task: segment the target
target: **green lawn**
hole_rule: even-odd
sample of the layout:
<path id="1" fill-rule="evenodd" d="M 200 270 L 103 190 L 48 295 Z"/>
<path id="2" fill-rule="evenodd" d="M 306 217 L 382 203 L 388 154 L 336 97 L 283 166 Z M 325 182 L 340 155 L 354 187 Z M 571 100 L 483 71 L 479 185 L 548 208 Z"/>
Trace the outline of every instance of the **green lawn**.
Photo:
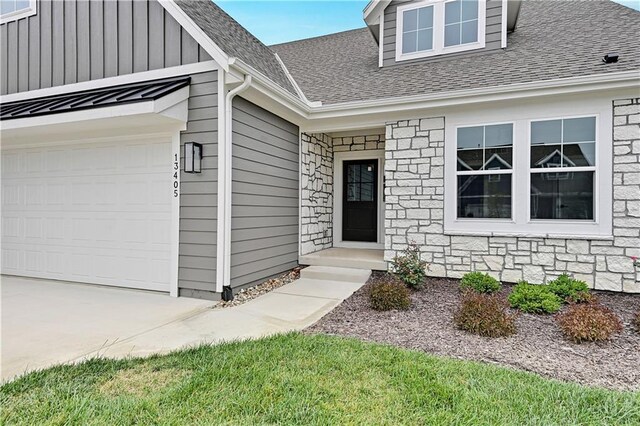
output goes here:
<path id="1" fill-rule="evenodd" d="M 640 424 L 640 394 L 616 392 L 589 388 L 542 379 L 535 375 L 477 363 L 445 359 L 387 346 L 328 336 L 308 336 L 295 333 L 254 341 L 199 348 L 146 359 L 120 360 L 92 360 L 76 366 L 61 366 L 27 375 L 0 388 L 1 424 L 212 424 L 421 424 L 530 424 L 543 425 L 566 424 Z"/>

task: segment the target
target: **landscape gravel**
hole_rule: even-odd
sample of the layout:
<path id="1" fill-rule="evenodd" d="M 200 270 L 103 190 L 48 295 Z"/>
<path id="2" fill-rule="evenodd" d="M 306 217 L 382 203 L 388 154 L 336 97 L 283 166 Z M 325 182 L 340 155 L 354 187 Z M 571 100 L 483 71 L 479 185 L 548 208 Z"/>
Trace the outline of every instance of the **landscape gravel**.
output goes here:
<path id="1" fill-rule="evenodd" d="M 300 267 L 297 267 L 281 275 L 254 286 L 242 289 L 236 293 L 234 293 L 234 298 L 230 301 L 221 301 L 213 307 L 215 309 L 227 308 L 241 305 L 260 296 L 294 281 L 298 279 L 300 275 Z"/>
<path id="2" fill-rule="evenodd" d="M 640 295 L 599 292 L 595 292 L 601 303 L 610 308 L 623 320 L 624 330 L 608 342 L 575 344 L 565 339 L 555 323 L 553 315 L 521 314 L 517 320 L 517 332 L 514 336 L 501 338 L 486 338 L 470 334 L 455 328 L 452 318 L 461 298 L 458 279 L 429 278 L 423 289 L 412 293 L 412 307 L 406 311 L 377 312 L 370 308 L 367 294 L 371 285 L 377 281 L 386 279 L 385 273 L 374 273 L 364 286 L 318 322 L 305 331 L 309 333 L 323 333 L 353 337 L 461 359 L 481 361 L 528 371 L 559 380 L 576 382 L 586 385 L 623 390 L 640 390 L 640 334 L 631 325 L 634 314 L 640 310 Z M 500 291 L 505 297 L 512 289 L 508 284 Z"/>

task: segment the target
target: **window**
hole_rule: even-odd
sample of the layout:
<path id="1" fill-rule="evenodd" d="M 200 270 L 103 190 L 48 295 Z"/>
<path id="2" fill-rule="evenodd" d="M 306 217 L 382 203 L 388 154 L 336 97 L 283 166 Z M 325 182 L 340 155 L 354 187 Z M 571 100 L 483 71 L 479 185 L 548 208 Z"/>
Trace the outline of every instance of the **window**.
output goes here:
<path id="1" fill-rule="evenodd" d="M 36 0 L 0 0 L 0 23 L 3 23 L 19 19 L 30 16 L 36 13 Z"/>
<path id="2" fill-rule="evenodd" d="M 445 47 L 477 42 L 478 38 L 478 0 L 455 0 L 445 3 L 445 13 L 444 44 Z"/>
<path id="3" fill-rule="evenodd" d="M 531 169 L 530 190 L 530 219 L 587 220 L 594 220 L 594 180 L 596 156 L 596 117 L 577 118 L 537 121 L 531 122 L 531 146 L 530 165 Z"/>
<path id="4" fill-rule="evenodd" d="M 611 115 L 611 101 L 588 97 L 585 101 L 537 102 L 522 108 L 502 106 L 483 110 L 452 111 L 446 118 L 444 151 L 445 159 L 444 182 L 444 228 L 446 233 L 482 235 L 523 235 L 541 237 L 552 236 L 565 237 L 611 238 L 613 230 L 613 119 Z M 578 115 L 561 115 L 568 110 L 575 111 Z"/>
<path id="5" fill-rule="evenodd" d="M 432 50 L 433 46 L 433 5 L 416 9 L 407 10 L 403 15 L 403 23 L 402 50 L 403 54 Z"/>
<path id="6" fill-rule="evenodd" d="M 486 4 L 486 0 L 424 0 L 419 2 L 412 2 L 406 5 L 402 5 L 397 7 L 396 60 L 398 61 L 480 48 L 484 47 Z"/>
<path id="7" fill-rule="evenodd" d="M 512 207 L 512 192 L 513 124 L 497 124 L 492 125 L 457 128 L 457 218 L 483 218 L 510 219 Z"/>

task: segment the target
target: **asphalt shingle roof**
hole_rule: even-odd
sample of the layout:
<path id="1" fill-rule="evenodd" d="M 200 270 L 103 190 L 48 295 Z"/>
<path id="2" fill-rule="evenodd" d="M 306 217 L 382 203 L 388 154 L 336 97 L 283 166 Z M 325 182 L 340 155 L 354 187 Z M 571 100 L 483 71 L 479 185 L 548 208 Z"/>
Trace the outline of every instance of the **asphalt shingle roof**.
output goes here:
<path id="1" fill-rule="evenodd" d="M 640 70 L 640 12 L 606 0 L 584 1 L 543 1 L 525 0 L 522 4 L 516 30 L 508 35 L 508 48 L 491 53 L 460 56 L 410 64 L 401 64 L 382 68 L 378 68 L 378 47 L 368 29 L 364 28 L 310 39 L 270 46 L 278 54 L 308 99 L 330 104 L 486 87 L 633 70 Z M 619 63 L 604 65 L 601 59 L 607 52 L 620 54 Z"/>
<path id="2" fill-rule="evenodd" d="M 177 0 L 176 4 L 205 32 L 207 36 L 227 54 L 232 57 L 237 57 L 267 77 L 280 86 L 296 96 L 296 92 L 274 52 L 255 37 L 219 7 L 210 0 Z"/>

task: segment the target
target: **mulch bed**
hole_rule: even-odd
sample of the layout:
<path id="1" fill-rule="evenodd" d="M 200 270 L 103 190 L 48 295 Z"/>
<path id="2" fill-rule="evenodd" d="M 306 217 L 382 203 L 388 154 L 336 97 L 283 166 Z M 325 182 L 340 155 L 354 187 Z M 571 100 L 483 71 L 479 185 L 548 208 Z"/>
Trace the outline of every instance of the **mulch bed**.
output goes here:
<path id="1" fill-rule="evenodd" d="M 486 338 L 466 333 L 455 328 L 452 317 L 459 305 L 460 295 L 458 280 L 429 278 L 423 289 L 412 293 L 412 307 L 407 311 L 376 312 L 370 308 L 367 296 L 368 289 L 374 282 L 385 279 L 385 273 L 374 273 L 367 284 L 318 322 L 306 330 L 310 333 L 323 333 L 353 337 L 462 359 L 482 361 L 533 372 L 552 378 L 594 386 L 623 390 L 640 390 L 640 333 L 634 330 L 631 323 L 633 316 L 640 308 L 640 296 L 636 295 L 596 292 L 601 303 L 610 308 L 621 317 L 624 323 L 624 330 L 609 342 L 575 344 L 565 339 L 555 323 L 553 315 L 521 314 L 517 321 L 517 332 L 514 336 L 503 338 Z M 506 296 L 512 288 L 506 284 L 501 292 Z"/>

